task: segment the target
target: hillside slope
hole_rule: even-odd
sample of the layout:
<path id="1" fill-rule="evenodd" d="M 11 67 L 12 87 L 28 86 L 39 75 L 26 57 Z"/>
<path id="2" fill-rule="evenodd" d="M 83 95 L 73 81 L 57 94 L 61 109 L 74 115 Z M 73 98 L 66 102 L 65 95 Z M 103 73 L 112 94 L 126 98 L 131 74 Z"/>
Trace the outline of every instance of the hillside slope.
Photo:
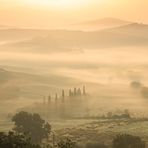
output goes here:
<path id="1" fill-rule="evenodd" d="M 48 31 L 47 36 L 42 37 L 34 37 L 34 38 L 16 42 L 14 43 L 9 43 L 2 46 L 4 50 L 11 49 L 11 51 L 16 51 L 23 52 L 21 51 L 30 52 L 48 53 L 53 52 L 63 52 L 79 50 L 88 49 L 95 49 L 110 48 L 136 46 L 138 47 L 143 46 L 148 46 L 148 25 L 141 24 L 137 24 L 133 23 L 135 24 L 130 24 L 122 26 L 109 29 L 105 29 L 100 31 L 87 32 L 79 31 L 74 31 L 60 30 Z"/>

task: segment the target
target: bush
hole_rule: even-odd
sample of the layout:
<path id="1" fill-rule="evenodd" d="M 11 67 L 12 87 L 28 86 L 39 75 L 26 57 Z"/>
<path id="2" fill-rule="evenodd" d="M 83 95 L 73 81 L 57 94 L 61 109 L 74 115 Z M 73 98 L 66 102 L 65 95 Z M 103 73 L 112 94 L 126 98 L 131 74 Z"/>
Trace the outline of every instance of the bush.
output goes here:
<path id="1" fill-rule="evenodd" d="M 0 135 L 0 148 L 42 148 L 38 145 L 31 144 L 30 138 L 26 138 L 24 135 L 16 134 L 13 132 L 9 132 L 8 134 L 4 133 L 1 132 Z"/>
<path id="2" fill-rule="evenodd" d="M 141 88 L 142 86 L 142 84 L 141 83 L 137 81 L 132 81 L 134 82 L 130 82 L 132 83 L 130 84 L 132 88 Z"/>
<path id="3" fill-rule="evenodd" d="M 77 147 L 75 142 L 68 138 L 64 139 L 63 139 L 58 142 L 58 147 L 61 148 L 76 148 Z"/>
<path id="4" fill-rule="evenodd" d="M 116 148 L 145 148 L 145 142 L 142 141 L 140 137 L 136 136 L 134 136 L 126 134 L 121 134 L 123 135 L 117 135 L 113 140 L 113 146 L 111 147 Z"/>

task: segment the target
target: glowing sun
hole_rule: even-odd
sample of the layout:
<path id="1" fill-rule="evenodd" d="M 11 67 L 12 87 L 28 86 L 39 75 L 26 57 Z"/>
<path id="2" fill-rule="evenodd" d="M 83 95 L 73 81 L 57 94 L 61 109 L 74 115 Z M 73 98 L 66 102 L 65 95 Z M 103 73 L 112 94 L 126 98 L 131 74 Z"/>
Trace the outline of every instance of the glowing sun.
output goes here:
<path id="1" fill-rule="evenodd" d="M 27 4 L 37 5 L 44 6 L 59 7 L 74 7 L 84 5 L 88 3 L 90 1 L 88 0 L 25 0 L 25 2 L 29 3 Z"/>

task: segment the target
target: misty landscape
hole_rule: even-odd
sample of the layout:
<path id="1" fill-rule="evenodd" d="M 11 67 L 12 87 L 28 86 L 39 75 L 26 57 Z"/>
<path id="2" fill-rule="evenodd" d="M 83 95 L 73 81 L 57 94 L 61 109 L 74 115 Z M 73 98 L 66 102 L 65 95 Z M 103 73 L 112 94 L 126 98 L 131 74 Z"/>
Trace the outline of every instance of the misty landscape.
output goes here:
<path id="1" fill-rule="evenodd" d="M 25 27 L 1 24 L 0 27 L 0 148 L 55 148 L 63 148 L 148 148 L 148 77 L 148 24 L 134 21 L 128 21 L 112 17 L 105 17 L 100 19 L 92 19 L 85 21 L 80 21 L 73 23 L 67 25 L 61 29 L 56 29 L 50 28 L 48 29 L 32 27 Z M 7 137 L 10 139 L 4 144 Z M 16 146 L 19 142 L 20 146 Z"/>

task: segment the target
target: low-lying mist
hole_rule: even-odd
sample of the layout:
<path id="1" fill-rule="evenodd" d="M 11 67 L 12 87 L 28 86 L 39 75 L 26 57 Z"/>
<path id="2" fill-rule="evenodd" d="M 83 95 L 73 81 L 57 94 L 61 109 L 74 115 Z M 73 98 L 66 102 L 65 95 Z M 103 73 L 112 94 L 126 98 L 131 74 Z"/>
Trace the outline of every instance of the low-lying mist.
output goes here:
<path id="1" fill-rule="evenodd" d="M 69 88 L 78 87 L 85 85 L 87 89 L 90 98 L 86 100 L 88 105 L 86 109 L 90 110 L 91 116 L 96 115 L 103 114 L 109 111 L 125 110 L 126 109 L 130 110 L 134 115 L 142 114 L 144 116 L 147 109 L 147 105 L 148 103 L 147 99 L 143 97 L 141 93 L 141 89 L 136 89 L 131 88 L 130 83 L 134 81 L 138 81 L 144 86 L 148 86 L 147 75 L 147 65 L 148 61 L 146 56 L 148 52 L 146 48 L 129 47 L 127 48 L 109 49 L 87 50 L 83 50 L 83 52 L 65 52 L 61 53 L 57 52 L 49 54 L 30 53 L 14 52 L 0 52 L 1 60 L 1 68 L 5 69 L 10 76 L 8 74 L 8 79 L 5 80 L 0 92 L 2 97 L 1 101 L 6 101 L 13 102 L 16 100 L 15 110 L 22 107 L 26 107 L 36 102 L 43 102 L 43 96 L 47 97 L 50 92 L 54 96 L 57 91 L 59 96 L 61 95 L 61 90 L 63 89 L 67 90 L 67 94 Z M 8 92 L 14 96 L 8 97 L 7 93 L 3 92 L 4 85 Z M 20 102 L 21 98 L 21 104 L 16 102 Z M 15 92 L 14 89 L 14 85 L 15 85 Z"/>
<path id="2" fill-rule="evenodd" d="M 65 127 L 69 124 L 73 126 L 74 122 L 76 126 L 81 123 L 87 123 L 96 120 L 118 119 L 123 117 L 130 118 L 147 118 L 148 94 L 148 82 L 147 78 L 148 72 L 148 61 L 147 57 L 148 53 L 147 48 L 147 25 L 137 24 L 126 24 L 126 25 L 114 28 L 110 28 L 102 30 L 88 31 L 48 30 L 18 29 L 0 30 L 0 99 L 1 108 L 0 109 L 0 125 L 2 125 L 1 131 L 7 131 L 11 128 L 13 123 L 10 120 L 15 113 L 23 110 L 32 113 L 39 113 L 43 118 L 52 123 L 53 126 L 57 129 Z"/>

